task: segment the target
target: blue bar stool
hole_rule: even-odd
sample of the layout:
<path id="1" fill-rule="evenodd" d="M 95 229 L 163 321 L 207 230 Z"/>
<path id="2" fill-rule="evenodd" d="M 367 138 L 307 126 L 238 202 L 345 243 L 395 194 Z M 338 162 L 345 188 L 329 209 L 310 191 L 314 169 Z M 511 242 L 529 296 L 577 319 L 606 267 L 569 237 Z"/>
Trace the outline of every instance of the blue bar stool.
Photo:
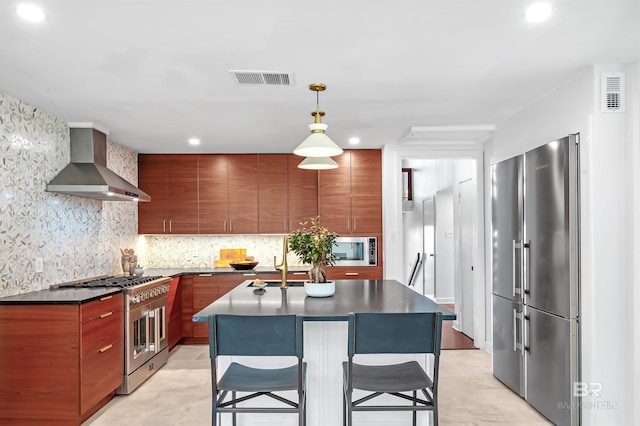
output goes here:
<path id="1" fill-rule="evenodd" d="M 442 313 L 350 313 L 348 320 L 348 361 L 343 363 L 343 425 L 352 426 L 352 411 L 411 411 L 413 416 L 413 426 L 417 424 L 417 411 L 431 411 L 433 415 L 433 425 L 438 425 L 438 408 L 437 395 L 439 360 L 441 345 Z M 430 376 L 417 361 L 412 361 L 390 365 L 363 365 L 352 362 L 355 354 L 433 354 L 433 370 Z M 369 403 L 372 399 L 385 394 L 398 397 L 398 404 L 379 404 Z M 366 391 L 366 395 L 354 401 L 353 396 L 354 389 Z"/>
<path id="2" fill-rule="evenodd" d="M 215 315 L 209 317 L 209 340 L 211 364 L 212 396 L 212 425 L 217 426 L 217 413 L 232 413 L 235 426 L 237 413 L 297 413 L 299 418 L 298 425 L 304 426 L 306 422 L 306 364 L 303 360 L 303 320 L 301 316 L 291 315 L 259 316 Z M 297 363 L 287 368 L 256 368 L 232 362 L 218 381 L 217 374 L 217 360 L 219 355 L 226 356 L 297 356 Z M 240 404 L 260 396 L 268 396 L 282 403 L 283 407 L 237 406 Z M 297 401 L 288 399 L 273 392 L 280 391 L 297 391 Z M 238 396 L 236 392 L 242 392 L 243 396 Z"/>

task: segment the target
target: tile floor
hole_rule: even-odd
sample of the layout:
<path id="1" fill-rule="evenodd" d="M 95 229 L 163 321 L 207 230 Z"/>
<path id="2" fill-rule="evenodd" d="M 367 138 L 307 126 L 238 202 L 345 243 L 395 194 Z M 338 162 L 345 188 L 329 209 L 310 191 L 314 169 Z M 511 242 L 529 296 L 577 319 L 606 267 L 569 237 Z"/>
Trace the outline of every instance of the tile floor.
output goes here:
<path id="1" fill-rule="evenodd" d="M 172 351 L 168 363 L 131 395 L 117 397 L 82 425 L 92 426 L 137 425 L 147 424 L 157 426 L 197 426 L 210 424 L 210 384 L 208 346 L 202 345 L 178 346 Z M 440 425 L 476 426 L 491 425 L 549 425 L 548 421 L 519 397 L 491 375 L 491 356 L 483 350 L 447 350 L 441 355 L 440 380 Z"/>

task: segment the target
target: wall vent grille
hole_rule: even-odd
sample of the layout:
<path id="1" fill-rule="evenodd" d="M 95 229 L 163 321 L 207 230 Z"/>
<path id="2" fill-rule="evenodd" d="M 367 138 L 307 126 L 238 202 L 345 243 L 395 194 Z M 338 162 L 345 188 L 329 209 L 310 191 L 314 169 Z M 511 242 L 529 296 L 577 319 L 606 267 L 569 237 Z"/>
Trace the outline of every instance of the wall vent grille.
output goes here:
<path id="1" fill-rule="evenodd" d="M 290 86 L 294 85 L 293 72 L 267 71 L 234 70 L 233 70 L 228 71 L 232 74 L 236 82 L 240 85 L 252 85 L 275 86 Z"/>
<path id="2" fill-rule="evenodd" d="M 601 76 L 601 112 L 625 112 L 625 73 L 603 73 Z"/>

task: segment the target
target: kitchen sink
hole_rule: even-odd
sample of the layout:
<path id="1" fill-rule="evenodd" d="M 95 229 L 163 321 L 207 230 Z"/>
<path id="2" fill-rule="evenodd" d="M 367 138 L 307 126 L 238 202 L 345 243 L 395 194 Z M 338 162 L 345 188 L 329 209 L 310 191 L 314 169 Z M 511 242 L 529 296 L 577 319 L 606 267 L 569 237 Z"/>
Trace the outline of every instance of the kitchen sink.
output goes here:
<path id="1" fill-rule="evenodd" d="M 287 280 L 287 286 L 290 287 L 297 287 L 304 286 L 304 284 L 305 280 Z M 282 281 L 280 280 L 264 280 L 265 283 L 267 287 L 280 287 Z M 255 287 L 252 280 L 252 282 L 247 286 L 250 287 Z"/>

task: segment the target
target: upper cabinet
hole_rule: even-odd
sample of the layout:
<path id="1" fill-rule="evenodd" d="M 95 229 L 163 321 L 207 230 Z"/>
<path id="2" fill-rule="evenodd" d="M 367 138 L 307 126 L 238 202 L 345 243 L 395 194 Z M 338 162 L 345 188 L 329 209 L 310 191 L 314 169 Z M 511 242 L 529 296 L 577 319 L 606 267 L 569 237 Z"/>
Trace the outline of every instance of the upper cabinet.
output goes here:
<path id="1" fill-rule="evenodd" d="M 235 154 L 223 155 L 199 155 L 199 221 L 199 234 L 220 234 L 224 233 L 245 234 L 258 233 L 258 179 L 257 154 Z"/>
<path id="2" fill-rule="evenodd" d="M 300 223 L 316 216 L 318 203 L 317 191 L 318 185 L 318 171 L 301 169 L 296 167 L 304 158 L 290 154 L 258 154 L 258 189 L 259 232 L 264 234 L 271 233 L 281 234 L 288 233 L 300 227 Z"/>
<path id="3" fill-rule="evenodd" d="M 300 223 L 308 220 L 318 215 L 318 171 L 314 170 L 301 169 L 296 166 L 305 158 L 292 154 L 288 156 L 288 203 L 289 233 L 300 228 Z"/>
<path id="4" fill-rule="evenodd" d="M 382 229 L 382 193 L 381 150 L 346 150 L 343 154 L 333 158 L 340 166 L 336 169 L 319 171 L 319 211 L 321 223 L 332 231 L 342 235 L 347 234 L 380 234 Z"/>
<path id="5" fill-rule="evenodd" d="M 193 234 L 198 233 L 198 160 L 197 155 L 139 155 L 139 180 L 138 185 L 151 196 L 152 202 L 139 202 L 138 232 L 142 234 L 150 233 L 155 234 L 169 233 L 180 234 Z"/>
<path id="6" fill-rule="evenodd" d="M 339 164 L 339 169 L 318 171 L 297 168 L 303 158 L 292 154 L 213 154 L 191 155 L 139 155 L 139 187 L 151 195 L 151 203 L 139 203 L 138 233 L 143 234 L 286 234 L 299 228 L 301 223 L 319 214 L 323 225 L 340 234 L 380 234 L 382 229 L 381 186 L 381 154 L 379 150 L 351 150 L 333 159 Z"/>

